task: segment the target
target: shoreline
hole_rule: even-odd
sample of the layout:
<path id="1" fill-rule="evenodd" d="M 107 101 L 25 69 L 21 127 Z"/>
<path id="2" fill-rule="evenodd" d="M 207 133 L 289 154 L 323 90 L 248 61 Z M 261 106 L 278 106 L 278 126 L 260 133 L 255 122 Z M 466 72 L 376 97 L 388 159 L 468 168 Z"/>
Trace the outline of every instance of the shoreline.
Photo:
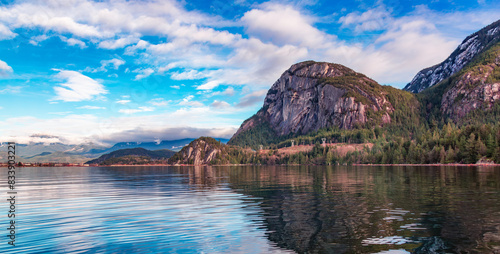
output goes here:
<path id="1" fill-rule="evenodd" d="M 80 165 L 64 166 L 15 166 L 21 168 L 27 168 L 50 167 L 138 167 L 161 166 L 172 166 L 176 167 L 197 166 L 416 166 L 439 167 L 447 166 L 470 167 L 500 167 L 500 164 L 487 163 L 477 164 L 459 164 L 456 163 L 452 164 L 362 164 L 340 165 L 329 165 L 307 164 L 284 164 L 266 165 L 258 164 L 260 165 L 250 164 L 222 164 L 216 165 L 200 164 L 196 165 L 192 164 L 178 164 L 174 165 L 168 164 L 152 164 L 130 165 L 97 165 L 81 166 Z M 2 165 L 0 168 L 8 167 Z"/>

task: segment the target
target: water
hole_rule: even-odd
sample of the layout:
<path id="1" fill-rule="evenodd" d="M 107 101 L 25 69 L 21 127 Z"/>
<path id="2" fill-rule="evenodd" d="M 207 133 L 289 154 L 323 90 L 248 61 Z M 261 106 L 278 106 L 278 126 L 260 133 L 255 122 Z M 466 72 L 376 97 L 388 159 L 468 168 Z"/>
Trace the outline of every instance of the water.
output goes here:
<path id="1" fill-rule="evenodd" d="M 0 202 L 3 233 L 0 239 L 0 253 L 285 253 L 290 252 L 311 253 L 423 253 L 446 251 L 450 253 L 500 253 L 500 168 L 488 167 L 336 167 L 312 166 L 264 167 L 184 167 L 22 168 L 17 170 L 16 247 L 7 245 L 7 201 Z M 7 175 L 6 168 L 0 168 L 0 178 Z M 7 197 L 5 184 L 1 194 Z"/>

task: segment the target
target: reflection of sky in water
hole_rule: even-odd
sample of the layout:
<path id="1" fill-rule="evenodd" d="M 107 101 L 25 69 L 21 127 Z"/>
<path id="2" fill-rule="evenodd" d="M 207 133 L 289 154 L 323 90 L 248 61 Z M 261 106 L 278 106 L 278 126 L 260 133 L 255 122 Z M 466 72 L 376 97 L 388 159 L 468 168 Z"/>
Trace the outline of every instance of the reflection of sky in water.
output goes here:
<path id="1" fill-rule="evenodd" d="M 16 248 L 0 243 L 0 254 L 12 249 L 17 253 L 64 253 L 68 252 L 113 253 L 257 253 L 285 252 L 282 247 L 304 253 L 407 253 L 411 252 L 428 253 L 428 250 L 439 248 L 447 253 L 455 253 L 461 250 L 493 249 L 500 233 L 500 168 L 485 169 L 446 167 L 314 167 L 305 166 L 275 167 L 271 166 L 251 167 L 238 166 L 234 167 L 134 167 L 100 168 L 21 168 L 17 173 L 18 182 Z M 0 169 L 0 175 L 6 175 L 6 169 Z"/>
<path id="2" fill-rule="evenodd" d="M 212 186 L 208 188 L 193 188 L 186 184 L 186 177 L 162 172 L 157 176 L 145 176 L 141 179 L 134 179 L 134 173 L 130 176 L 117 174 L 112 171 L 72 168 L 63 175 L 50 169 L 33 169 L 22 169 L 19 173 L 19 201 L 17 217 L 16 248 L 11 248 L 6 244 L 0 244 L 0 252 L 16 250 L 12 253 L 57 252 L 64 253 L 82 251 L 112 253 L 130 252 L 197 253 L 255 253 L 284 252 L 271 244 L 265 237 L 257 199 L 236 193 L 223 184 Z M 42 172 L 28 172 L 38 170 Z"/>

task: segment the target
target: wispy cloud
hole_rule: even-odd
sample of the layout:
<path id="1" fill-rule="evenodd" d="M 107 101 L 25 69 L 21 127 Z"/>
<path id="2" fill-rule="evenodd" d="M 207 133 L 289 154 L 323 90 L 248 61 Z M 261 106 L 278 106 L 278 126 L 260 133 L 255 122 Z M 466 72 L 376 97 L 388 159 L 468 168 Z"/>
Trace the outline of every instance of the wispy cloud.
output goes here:
<path id="1" fill-rule="evenodd" d="M 14 86 L 9 85 L 5 86 L 5 88 L 1 89 L 0 90 L 0 94 L 11 94 L 20 93 L 22 88 L 22 86 Z"/>
<path id="2" fill-rule="evenodd" d="M 131 101 L 132 100 L 124 99 L 122 100 L 117 100 L 116 103 L 124 105 L 130 103 Z"/>
<path id="3" fill-rule="evenodd" d="M 55 75 L 56 78 L 65 81 L 54 88 L 56 95 L 52 100 L 60 100 L 68 102 L 82 101 L 95 99 L 103 95 L 108 93 L 104 86 L 97 81 L 76 71 L 62 70 L 54 69 L 55 71 L 59 71 L 59 73 Z"/>
<path id="4" fill-rule="evenodd" d="M 102 107 L 96 106 L 84 105 L 86 106 L 76 107 L 79 109 L 90 109 L 95 110 L 102 109 L 106 109 L 106 107 Z"/>
<path id="5" fill-rule="evenodd" d="M 119 112 L 121 113 L 128 114 L 132 114 L 142 112 L 149 112 L 154 111 L 155 108 L 154 107 L 150 107 L 142 106 L 135 109 L 120 109 Z"/>

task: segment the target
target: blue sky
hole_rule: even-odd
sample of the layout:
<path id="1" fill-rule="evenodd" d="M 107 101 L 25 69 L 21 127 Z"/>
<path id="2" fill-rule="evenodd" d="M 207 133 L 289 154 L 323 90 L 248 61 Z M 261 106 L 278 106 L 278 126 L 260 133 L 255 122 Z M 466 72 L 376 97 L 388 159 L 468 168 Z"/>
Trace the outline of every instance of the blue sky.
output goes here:
<path id="1" fill-rule="evenodd" d="M 2 141 L 33 142 L 61 142 L 71 144 L 90 142 L 106 144 L 122 141 L 152 141 L 156 139 L 168 140 L 205 135 L 229 138 L 244 120 L 254 114 L 262 105 L 267 90 L 289 66 L 299 61 L 312 60 L 339 63 L 365 74 L 381 83 L 401 88 L 421 69 L 438 63 L 445 59 L 465 37 L 500 18 L 500 3 L 496 1 L 314 1 L 235 1 L 229 4 L 224 1 L 100 1 L 78 0 L 15 1 L 3 0 L 0 4 L 0 99 L 0 137 Z"/>

